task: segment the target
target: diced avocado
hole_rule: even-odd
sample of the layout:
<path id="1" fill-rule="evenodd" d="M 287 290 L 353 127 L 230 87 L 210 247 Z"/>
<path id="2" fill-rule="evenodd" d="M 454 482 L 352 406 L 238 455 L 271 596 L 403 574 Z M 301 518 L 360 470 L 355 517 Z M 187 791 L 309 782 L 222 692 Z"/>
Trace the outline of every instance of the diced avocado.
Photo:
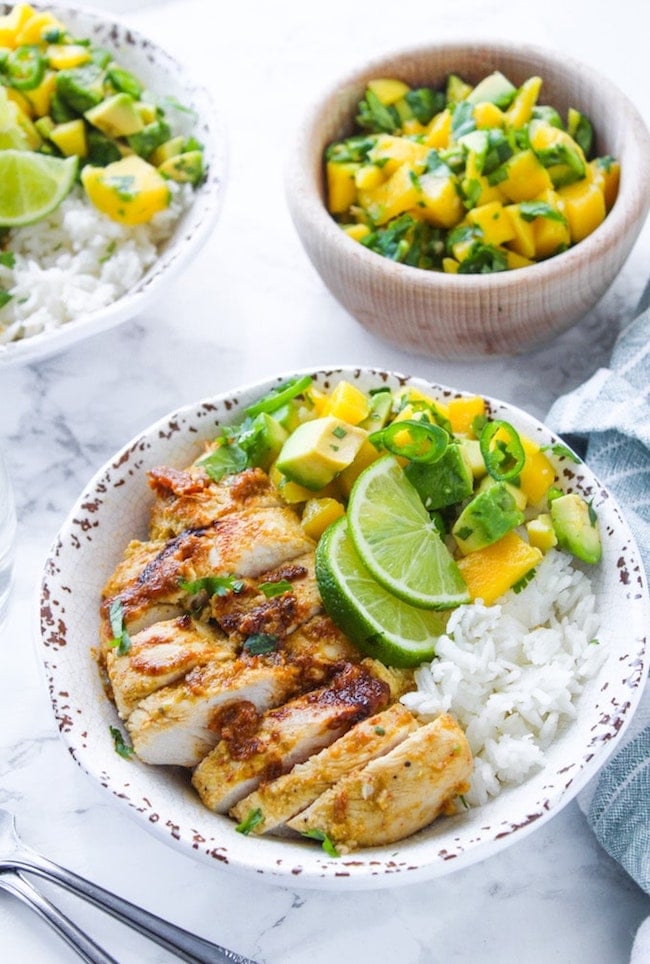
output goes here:
<path id="1" fill-rule="evenodd" d="M 86 131 L 87 151 L 87 160 L 92 166 L 103 167 L 121 159 L 122 155 L 116 143 L 98 130 L 89 126 Z"/>
<path id="2" fill-rule="evenodd" d="M 461 79 L 458 75 L 452 73 L 447 78 L 445 92 L 447 102 L 452 103 L 458 103 L 464 100 L 472 90 L 472 86 Z"/>
<path id="3" fill-rule="evenodd" d="M 332 416 L 325 416 L 301 424 L 288 438 L 281 451 L 276 464 L 277 469 L 290 480 L 312 491 L 317 491 L 323 488 L 333 480 L 339 472 L 352 462 L 367 435 L 365 431 Z"/>
<path id="4" fill-rule="evenodd" d="M 178 182 L 188 182 L 194 185 L 198 184 L 202 179 L 204 175 L 203 154 L 199 149 L 194 151 L 184 152 L 163 162 L 158 168 L 162 175 Z"/>
<path id="5" fill-rule="evenodd" d="M 35 120 L 34 125 L 41 137 L 45 139 L 49 138 L 49 135 L 56 125 L 51 117 L 46 115 Z"/>
<path id="6" fill-rule="evenodd" d="M 499 540 L 507 533 L 522 523 L 524 519 L 523 513 L 518 509 L 513 497 L 503 482 L 498 482 L 476 494 L 461 513 L 452 529 L 452 533 L 461 551 L 465 554 L 481 549 Z"/>
<path id="7" fill-rule="evenodd" d="M 83 158 L 87 156 L 88 151 L 84 121 L 80 118 L 73 120 L 54 126 L 49 135 L 50 140 L 57 146 L 64 156 L 75 156 Z"/>
<path id="8" fill-rule="evenodd" d="M 78 115 L 64 100 L 55 90 L 52 94 L 50 101 L 50 113 L 52 120 L 56 123 L 63 123 L 70 120 L 75 119 Z"/>
<path id="9" fill-rule="evenodd" d="M 171 138 L 158 146 L 152 153 L 148 160 L 156 166 L 158 166 L 167 160 L 183 152 L 185 141 L 184 137 L 179 135 Z"/>
<path id="10" fill-rule="evenodd" d="M 253 420 L 250 428 L 251 440 L 247 447 L 250 463 L 267 471 L 278 456 L 288 436 L 287 432 L 275 418 L 267 413 L 259 413 Z"/>
<path id="11" fill-rule="evenodd" d="M 487 472 L 484 459 L 480 449 L 480 442 L 476 439 L 463 438 L 458 441 L 463 450 L 465 458 L 471 469 L 473 475 L 475 479 L 480 479 L 484 477 Z"/>
<path id="12" fill-rule="evenodd" d="M 512 496 L 518 509 L 522 511 L 525 509 L 528 501 L 526 494 L 519 486 L 508 482 L 503 482 L 507 490 Z M 497 484 L 497 480 L 488 475 L 483 478 L 478 487 L 477 492 L 483 491 L 491 486 Z"/>
<path id="13" fill-rule="evenodd" d="M 409 461 L 404 470 L 406 475 L 417 491 L 426 509 L 432 511 L 463 501 L 472 494 L 474 480 L 470 464 L 466 458 L 464 449 L 460 445 L 450 444 L 439 460 L 430 464 Z"/>
<path id="14" fill-rule="evenodd" d="M 90 47 L 90 56 L 92 61 L 98 66 L 103 69 L 107 67 L 113 61 L 113 55 L 111 51 L 101 47 Z"/>
<path id="15" fill-rule="evenodd" d="M 102 101 L 104 94 L 104 71 L 96 64 L 91 62 L 76 68 L 65 69 L 57 72 L 55 93 L 61 98 L 65 106 L 78 114 L 82 114 L 91 109 Z M 58 121 L 52 108 L 52 117 Z"/>
<path id="16" fill-rule="evenodd" d="M 537 104 L 533 106 L 532 113 L 532 118 L 545 121 L 550 125 L 559 129 L 563 129 L 563 124 L 562 119 L 558 111 L 553 107 L 549 105 L 539 105 Z"/>
<path id="17" fill-rule="evenodd" d="M 592 508 L 577 493 L 570 493 L 553 499 L 550 504 L 550 514 L 559 545 L 586 563 L 595 564 L 601 560 L 602 548 L 597 520 Z"/>
<path id="18" fill-rule="evenodd" d="M 387 391 L 381 391 L 371 396 L 370 401 L 370 410 L 366 418 L 360 423 L 360 427 L 370 432 L 378 431 L 384 427 L 387 423 L 392 410 L 392 405 L 393 401 L 391 392 Z"/>
<path id="19" fill-rule="evenodd" d="M 131 135 L 127 139 L 130 147 L 139 155 L 149 160 L 152 153 L 161 145 L 168 141 L 171 135 L 171 130 L 169 124 L 163 119 L 158 119 L 144 125 L 141 130 Z"/>
<path id="20" fill-rule="evenodd" d="M 470 103 L 475 104 L 487 102 L 492 103 L 501 108 L 508 107 L 518 90 L 500 71 L 495 71 L 479 82 L 468 95 L 465 99 Z"/>
<path id="21" fill-rule="evenodd" d="M 135 103 L 129 95 L 124 93 L 118 93 L 107 98 L 83 113 L 87 121 L 107 136 L 116 138 L 133 135 L 143 130 L 144 125 L 140 116 L 135 107 Z"/>
<path id="22" fill-rule="evenodd" d="M 116 91 L 126 93 L 135 100 L 139 100 L 143 92 L 143 88 L 141 84 L 133 74 L 115 64 L 111 64 L 108 68 L 107 73 L 107 78 Z"/>

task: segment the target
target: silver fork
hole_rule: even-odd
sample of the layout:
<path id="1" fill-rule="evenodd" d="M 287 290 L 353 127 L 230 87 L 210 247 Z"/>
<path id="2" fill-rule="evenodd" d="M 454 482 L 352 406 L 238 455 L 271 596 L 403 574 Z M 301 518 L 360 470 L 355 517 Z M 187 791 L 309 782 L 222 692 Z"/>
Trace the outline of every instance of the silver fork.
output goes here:
<path id="1" fill-rule="evenodd" d="M 39 896 L 41 912 L 46 904 L 60 915 L 59 925 L 64 917 L 29 884 L 23 880 L 22 885 L 27 884 L 27 889 L 16 882 L 20 877 L 9 880 L 4 871 L 26 871 L 59 884 L 72 893 L 86 900 L 155 942 L 181 959 L 190 963 L 219 964 L 226 962 L 237 964 L 255 964 L 255 962 L 219 945 L 210 942 L 158 917 L 46 858 L 22 843 L 17 833 L 13 814 L 0 808 L 0 886 L 29 903 L 36 910 L 34 892 Z M 108 964 L 111 960 L 96 944 L 94 949 L 104 954 L 104 958 L 88 958 Z"/>
<path id="2" fill-rule="evenodd" d="M 90 964 L 119 964 L 116 960 L 108 954 L 35 888 L 15 871 L 1 871 L 0 876 L 0 888 L 16 897 L 33 910 L 52 927 L 54 931 L 76 951 L 80 958 Z"/>

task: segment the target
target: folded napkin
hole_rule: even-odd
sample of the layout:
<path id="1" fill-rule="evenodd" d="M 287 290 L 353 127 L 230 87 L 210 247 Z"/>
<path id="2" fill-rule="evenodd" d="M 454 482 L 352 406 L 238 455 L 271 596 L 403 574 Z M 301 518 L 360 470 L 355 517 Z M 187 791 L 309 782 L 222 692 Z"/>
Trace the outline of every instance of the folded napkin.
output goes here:
<path id="1" fill-rule="evenodd" d="M 646 574 L 650 577 L 650 283 L 641 300 L 636 317 L 621 333 L 615 344 L 609 369 L 599 369 L 584 385 L 555 401 L 547 417 L 547 424 L 583 452 L 590 467 L 609 489 L 622 508 L 638 544 Z M 625 869 L 646 892 L 650 893 L 650 686 L 646 685 L 639 707 L 623 738 L 622 744 L 607 764 L 578 797 L 578 801 L 600 843 Z M 649 918 L 638 932 L 631 962 L 650 961 L 650 922 Z"/>

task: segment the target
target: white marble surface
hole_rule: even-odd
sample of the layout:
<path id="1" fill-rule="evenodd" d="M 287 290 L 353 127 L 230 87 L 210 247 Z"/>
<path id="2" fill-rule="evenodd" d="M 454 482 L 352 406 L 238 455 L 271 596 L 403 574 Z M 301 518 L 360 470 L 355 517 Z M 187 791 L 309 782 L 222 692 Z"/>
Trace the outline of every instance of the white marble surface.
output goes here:
<path id="1" fill-rule="evenodd" d="M 329 0 L 325 3 L 241 0 L 227 5 L 209 0 L 179 0 L 167 4 L 109 0 L 105 5 L 194 66 L 223 107 L 230 135 L 230 175 L 223 217 L 205 249 L 156 309 L 112 332 L 99 335 L 58 356 L 21 368 L 0 371 L 0 436 L 14 477 L 19 524 L 15 585 L 9 613 L 0 635 L 0 805 L 15 810 L 23 838 L 52 858 L 145 906 L 264 964 L 324 964 L 329 961 L 416 964 L 475 961 L 538 964 L 620 964 L 628 960 L 635 930 L 650 910 L 650 900 L 598 846 L 575 802 L 531 835 L 490 860 L 430 883 L 378 892 L 338 894 L 272 886 L 197 863 L 154 840 L 74 765 L 57 733 L 33 643 L 40 568 L 58 528 L 85 482 L 114 450 L 167 410 L 229 387 L 293 367 L 364 363 L 389 367 L 504 398 L 543 416 L 554 398 L 605 365 L 616 331 L 629 319 L 650 265 L 650 232 L 647 226 L 623 273 L 592 315 L 554 344 L 528 356 L 475 363 L 441 362 L 392 350 L 365 333 L 330 297 L 304 256 L 287 215 L 281 174 L 293 127 L 320 87 L 361 58 L 410 41 L 471 33 L 555 45 L 611 75 L 650 121 L 647 57 L 650 11 L 643 0 L 592 0 L 589 5 L 558 0 L 465 0 L 449 5 L 437 0 Z M 0 893 L 0 959 L 15 964 L 66 964 L 77 957 L 13 899 Z M 121 962 L 164 962 L 171 957 L 70 897 L 59 900 Z"/>

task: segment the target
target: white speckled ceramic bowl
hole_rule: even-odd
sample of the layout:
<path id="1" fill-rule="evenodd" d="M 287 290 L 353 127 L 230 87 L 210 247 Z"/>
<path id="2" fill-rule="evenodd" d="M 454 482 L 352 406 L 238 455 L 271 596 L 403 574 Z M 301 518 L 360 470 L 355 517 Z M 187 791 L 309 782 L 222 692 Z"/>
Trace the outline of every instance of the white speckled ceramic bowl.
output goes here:
<path id="1" fill-rule="evenodd" d="M 465 41 L 434 42 L 381 55 L 336 79 L 307 113 L 288 158 L 286 177 L 287 202 L 306 253 L 334 297 L 364 328 L 396 347 L 435 357 L 462 358 L 520 354 L 549 341 L 587 315 L 612 284 L 639 235 L 650 206 L 650 135 L 637 109 L 609 79 L 561 52 L 526 44 L 472 39 Z M 593 121 L 597 155 L 612 155 L 621 161 L 621 180 L 617 200 L 603 223 L 589 236 L 563 253 L 526 268 L 489 274 L 448 274 L 410 267 L 379 255 L 347 237 L 325 208 L 324 152 L 327 145 L 353 133 L 356 108 L 370 78 L 396 77 L 412 85 L 443 86 L 448 73 L 457 73 L 473 84 L 496 69 L 501 71 L 517 85 L 536 74 L 544 81 L 539 101 L 556 107 L 564 117 L 571 106 L 581 110 Z"/>
<path id="2" fill-rule="evenodd" d="M 599 638 L 608 651 L 604 666 L 578 699 L 576 720 L 566 727 L 549 750 L 545 767 L 519 786 L 507 789 L 486 805 L 439 821 L 408 839 L 391 846 L 363 850 L 337 858 L 329 858 L 314 842 L 244 836 L 236 832 L 233 821 L 205 810 L 192 788 L 187 773 L 177 768 L 155 767 L 117 756 L 108 727 L 121 724 L 103 688 L 90 649 L 98 638 L 100 592 L 131 538 L 146 538 L 152 495 L 147 483 L 147 470 L 162 463 L 184 467 L 200 453 L 202 441 L 215 437 L 218 426 L 239 420 L 244 407 L 289 376 L 284 375 L 188 406 L 160 420 L 126 445 L 92 479 L 64 523 L 45 566 L 41 590 L 39 648 L 56 722 L 74 760 L 128 813 L 160 839 L 199 859 L 289 886 L 338 889 L 392 887 L 442 875 L 494 854 L 544 823 L 572 799 L 609 756 L 633 714 L 640 697 L 647 670 L 648 595 L 637 548 L 617 505 L 586 466 L 560 457 L 556 461 L 561 486 L 592 499 L 599 515 L 604 545 L 603 562 L 591 572 L 602 620 Z M 344 377 L 366 390 L 379 385 L 412 384 L 443 400 L 461 393 L 396 374 L 371 369 L 341 369 L 313 373 L 319 384 L 328 388 Z M 547 428 L 520 410 L 488 398 L 491 415 L 505 419 L 542 444 L 558 441 Z"/>
<path id="3" fill-rule="evenodd" d="M 221 116 L 207 90 L 196 82 L 187 69 L 149 39 L 100 11 L 55 3 L 33 3 L 34 8 L 51 11 L 74 33 L 114 52 L 120 64 L 134 73 L 151 91 L 173 99 L 188 109 L 174 117 L 174 123 L 185 127 L 204 145 L 207 170 L 206 180 L 197 190 L 192 204 L 179 220 L 171 237 L 162 247 L 159 257 L 134 288 L 107 307 L 89 313 L 60 327 L 0 346 L 0 369 L 7 364 L 32 362 L 56 353 L 89 336 L 108 329 L 135 317 L 161 296 L 165 288 L 190 261 L 207 239 L 220 213 L 224 195 L 227 161 L 225 129 Z M 0 2 L 0 15 L 5 14 L 14 4 Z"/>

